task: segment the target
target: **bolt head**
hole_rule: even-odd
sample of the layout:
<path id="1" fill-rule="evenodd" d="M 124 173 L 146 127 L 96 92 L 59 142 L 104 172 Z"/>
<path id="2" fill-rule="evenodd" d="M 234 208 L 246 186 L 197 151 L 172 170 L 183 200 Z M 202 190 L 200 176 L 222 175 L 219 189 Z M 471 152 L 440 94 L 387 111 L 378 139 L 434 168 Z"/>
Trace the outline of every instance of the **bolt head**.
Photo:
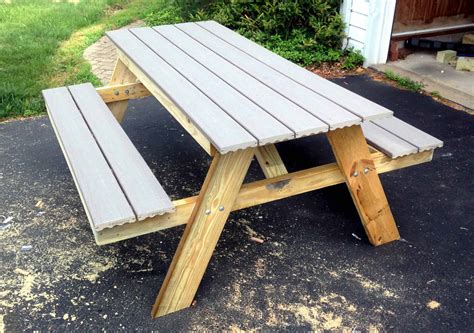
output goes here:
<path id="1" fill-rule="evenodd" d="M 224 211 L 224 206 L 220 206 L 219 209 L 219 211 Z"/>
<path id="2" fill-rule="evenodd" d="M 353 177 L 357 177 L 359 175 L 358 171 L 356 171 L 353 173 Z"/>
<path id="3" fill-rule="evenodd" d="M 366 167 L 364 170 L 364 172 L 366 175 L 369 171 L 369 168 Z"/>
<path id="4" fill-rule="evenodd" d="M 211 212 L 210 208 L 209 210 L 208 208 L 205 212 L 206 215 L 209 215 Z"/>
<path id="5" fill-rule="evenodd" d="M 114 93 L 117 97 L 119 95 L 119 91 L 117 90 L 115 90 Z"/>

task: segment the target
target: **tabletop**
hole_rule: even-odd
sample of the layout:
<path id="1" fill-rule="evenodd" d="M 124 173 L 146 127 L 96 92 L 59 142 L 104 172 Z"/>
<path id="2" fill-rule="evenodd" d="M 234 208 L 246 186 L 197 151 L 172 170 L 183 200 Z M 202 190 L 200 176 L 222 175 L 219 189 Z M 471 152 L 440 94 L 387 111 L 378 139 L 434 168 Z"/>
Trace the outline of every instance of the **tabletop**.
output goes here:
<path id="1" fill-rule="evenodd" d="M 359 124 L 365 120 L 381 119 L 393 115 L 391 111 L 321 77 L 285 59 L 214 21 L 204 21 L 143 28 L 124 29 L 106 32 L 113 43 L 165 93 L 221 153 L 279 142 Z"/>

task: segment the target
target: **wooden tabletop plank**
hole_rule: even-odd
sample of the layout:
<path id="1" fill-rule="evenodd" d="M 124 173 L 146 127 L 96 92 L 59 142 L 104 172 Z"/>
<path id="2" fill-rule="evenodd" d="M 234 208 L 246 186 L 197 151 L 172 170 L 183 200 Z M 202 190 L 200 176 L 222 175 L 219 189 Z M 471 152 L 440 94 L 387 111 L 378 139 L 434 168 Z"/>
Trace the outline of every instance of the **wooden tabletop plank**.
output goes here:
<path id="1" fill-rule="evenodd" d="M 369 121 L 366 121 L 361 124 L 363 131 L 365 137 L 370 144 L 390 157 L 395 158 L 419 152 L 418 151 L 418 148 L 378 126 Z"/>
<path id="2" fill-rule="evenodd" d="M 101 230 L 108 227 L 136 221 L 135 215 L 102 153 L 69 92 L 66 86 L 42 91 L 52 124 L 62 148 L 80 195 L 92 228 L 96 230 Z"/>
<path id="3" fill-rule="evenodd" d="M 224 153 L 257 145 L 257 139 L 241 126 L 178 72 L 174 69 L 131 33 L 127 30 L 117 30 L 107 32 L 107 34 L 117 47 L 131 59 L 139 68 L 145 72 L 148 76 L 161 90 L 165 92 L 168 96 L 208 138 L 220 153 Z"/>
<path id="4" fill-rule="evenodd" d="M 174 211 L 174 207 L 169 198 L 146 163 L 106 105 L 98 95 L 94 87 L 89 83 L 68 87 L 83 116 L 122 188 L 136 215 L 139 220 Z"/>
<path id="5" fill-rule="evenodd" d="M 166 25 L 153 28 L 159 33 L 198 62 L 255 103 L 295 132 L 296 137 L 300 137 L 328 131 L 328 126 L 308 112 L 295 104 L 227 61 L 195 40 L 185 33 L 172 25 Z"/>
<path id="6" fill-rule="evenodd" d="M 441 147 L 443 146 L 443 142 L 436 138 L 405 122 L 395 117 L 391 117 L 372 121 L 377 125 L 417 147 L 420 152 L 425 150 L 429 150 Z"/>
<path id="7" fill-rule="evenodd" d="M 197 22 L 198 26 L 199 25 L 255 58 L 304 86 L 321 95 L 328 98 L 337 104 L 366 120 L 383 118 L 394 114 L 390 110 L 321 77 L 291 62 L 225 27 L 214 21 Z"/>
<path id="8" fill-rule="evenodd" d="M 237 91 L 231 86 L 197 62 L 153 29 L 149 28 L 137 28 L 129 30 L 171 66 L 185 77 L 200 90 L 220 107 L 258 140 L 259 145 L 289 140 L 295 137 L 295 133 L 280 122 Z"/>
<path id="9" fill-rule="evenodd" d="M 334 129 L 361 123 L 361 118 L 343 108 L 291 79 L 223 40 L 195 23 L 184 23 L 175 25 L 189 35 L 230 62 L 237 66 L 260 81 L 289 99 L 301 107 L 310 112 L 324 122 L 329 125 L 330 129 Z"/>

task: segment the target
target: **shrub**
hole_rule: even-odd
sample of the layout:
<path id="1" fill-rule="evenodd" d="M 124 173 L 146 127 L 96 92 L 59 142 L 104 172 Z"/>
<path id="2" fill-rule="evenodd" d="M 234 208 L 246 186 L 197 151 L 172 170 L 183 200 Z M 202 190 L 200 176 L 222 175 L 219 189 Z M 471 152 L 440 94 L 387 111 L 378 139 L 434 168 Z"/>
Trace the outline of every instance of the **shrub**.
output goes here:
<path id="1" fill-rule="evenodd" d="M 286 58 L 301 65 L 315 65 L 325 62 L 333 62 L 345 59 L 341 67 L 349 69 L 361 64 L 363 59 L 360 53 L 355 53 L 350 50 L 341 50 L 341 41 L 343 37 L 344 24 L 339 13 L 340 0 L 241 0 L 197 0 L 193 1 L 185 0 L 168 1 L 169 8 L 173 7 L 173 14 L 169 22 L 161 10 L 147 17 L 147 23 L 154 25 L 184 21 L 215 20 L 266 47 Z"/>

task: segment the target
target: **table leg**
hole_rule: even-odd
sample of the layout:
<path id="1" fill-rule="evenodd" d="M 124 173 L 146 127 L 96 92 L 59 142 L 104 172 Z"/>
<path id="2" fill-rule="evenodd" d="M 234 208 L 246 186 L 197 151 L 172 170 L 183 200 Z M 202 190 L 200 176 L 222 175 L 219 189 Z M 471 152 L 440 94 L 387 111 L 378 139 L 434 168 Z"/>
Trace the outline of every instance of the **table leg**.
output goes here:
<path id="1" fill-rule="evenodd" d="M 221 155 L 216 153 L 196 203 L 164 281 L 152 310 L 152 317 L 158 317 L 190 306 L 213 253 L 215 247 L 240 189 L 255 152 L 255 147 Z"/>
<path id="2" fill-rule="evenodd" d="M 117 59 L 117 61 L 109 83 L 109 85 L 132 83 L 136 82 L 137 80 L 136 76 L 130 71 L 120 59 Z M 126 112 L 128 104 L 128 100 L 123 100 L 125 101 L 120 101 L 108 103 L 108 107 L 109 107 L 112 113 L 118 121 L 118 122 L 122 122 Z"/>
<path id="3" fill-rule="evenodd" d="M 327 136 L 331 145 L 339 167 L 343 175 L 361 219 L 370 243 L 376 246 L 381 245 L 396 240 L 400 238 L 399 233 L 392 214 L 380 180 L 370 155 L 369 149 L 360 126 L 352 126 L 328 132 Z"/>
<path id="4" fill-rule="evenodd" d="M 269 144 L 267 145 L 258 147 L 255 152 L 255 155 L 260 166 L 266 178 L 270 178 L 280 176 L 288 173 L 288 172 L 274 144 Z"/>

